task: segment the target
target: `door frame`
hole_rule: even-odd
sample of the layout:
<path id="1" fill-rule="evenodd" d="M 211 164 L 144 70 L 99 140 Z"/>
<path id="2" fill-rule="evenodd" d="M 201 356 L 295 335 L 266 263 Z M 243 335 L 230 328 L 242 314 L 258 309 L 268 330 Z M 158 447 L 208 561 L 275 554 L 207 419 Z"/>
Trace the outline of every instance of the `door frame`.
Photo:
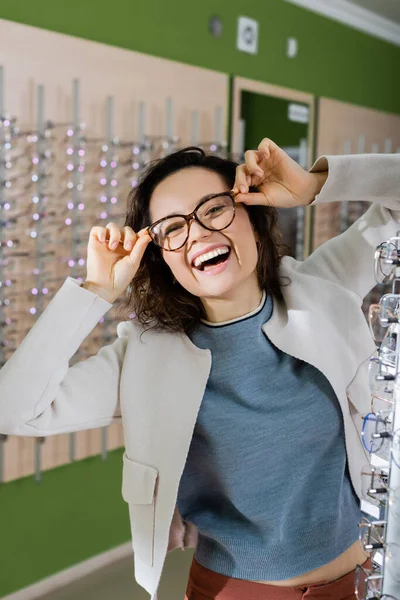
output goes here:
<path id="1" fill-rule="evenodd" d="M 311 94 L 288 88 L 278 86 L 260 81 L 239 77 L 233 77 L 232 94 L 231 127 L 231 152 L 236 156 L 239 152 L 239 123 L 241 112 L 241 95 L 243 91 L 255 93 L 301 103 L 309 105 L 309 116 L 307 166 L 310 169 L 314 161 L 315 145 L 315 97 Z M 304 259 L 310 254 L 311 249 L 312 231 L 311 207 L 305 207 L 305 217 L 304 238 L 305 242 L 304 253 Z M 263 135 L 261 131 L 260 142 Z M 264 136 L 267 137 L 266 131 Z"/>

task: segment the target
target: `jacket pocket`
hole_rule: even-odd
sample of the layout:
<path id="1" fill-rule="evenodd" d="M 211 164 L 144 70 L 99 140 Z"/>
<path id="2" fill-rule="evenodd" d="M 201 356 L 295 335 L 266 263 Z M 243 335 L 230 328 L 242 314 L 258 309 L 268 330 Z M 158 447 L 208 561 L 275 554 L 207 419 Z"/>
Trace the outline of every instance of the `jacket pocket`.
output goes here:
<path id="1" fill-rule="evenodd" d="M 158 477 L 158 471 L 154 468 L 132 460 L 124 452 L 123 459 L 122 492 L 123 499 L 128 502 L 132 535 L 133 552 L 147 564 L 153 566 L 154 560 L 155 507 L 155 490 Z"/>

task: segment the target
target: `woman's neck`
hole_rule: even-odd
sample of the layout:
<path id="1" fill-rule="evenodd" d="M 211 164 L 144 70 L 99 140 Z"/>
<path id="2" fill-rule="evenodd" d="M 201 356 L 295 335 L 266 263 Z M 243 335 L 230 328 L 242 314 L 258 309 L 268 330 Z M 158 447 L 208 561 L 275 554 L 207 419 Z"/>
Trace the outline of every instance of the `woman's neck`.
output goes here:
<path id="1" fill-rule="evenodd" d="M 213 323 L 219 323 L 232 320 L 238 318 L 251 312 L 259 306 L 262 300 L 263 293 L 259 286 L 258 281 L 247 282 L 241 285 L 233 292 L 224 296 L 216 298 L 202 298 L 203 305 L 206 313 L 206 320 Z"/>

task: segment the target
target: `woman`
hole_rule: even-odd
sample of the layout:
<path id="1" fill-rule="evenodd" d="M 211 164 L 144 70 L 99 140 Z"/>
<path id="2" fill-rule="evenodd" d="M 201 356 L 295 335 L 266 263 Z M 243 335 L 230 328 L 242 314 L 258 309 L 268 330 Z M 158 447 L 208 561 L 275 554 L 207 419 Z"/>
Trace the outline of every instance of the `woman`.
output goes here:
<path id="1" fill-rule="evenodd" d="M 115 223 L 91 229 L 88 247 L 87 279 L 82 287 L 69 277 L 18 349 L 0 372 L 0 432 L 16 435 L 48 435 L 105 426 L 122 418 L 125 441 L 122 494 L 129 505 L 137 580 L 155 600 L 166 553 L 175 548 L 196 547 L 185 599 L 266 600 L 313 598 L 353 600 L 355 565 L 372 566 L 358 539 L 362 468 L 369 461 L 359 437 L 363 411 L 369 411 L 368 360 L 376 349 L 361 309 L 362 299 L 374 285 L 372 263 L 375 247 L 395 233 L 398 225 L 399 155 L 322 157 L 308 174 L 270 140 L 264 139 L 257 150 L 246 153 L 246 164 L 239 166 L 194 149 L 178 152 L 152 165 L 130 197 L 125 226 L 121 231 Z M 345 233 L 323 245 L 302 264 L 285 255 L 273 206 L 294 207 L 335 200 L 373 200 L 368 212 Z M 99 320 L 127 289 L 124 305 L 136 313 L 136 319 L 118 325 L 118 339 L 94 356 L 69 368 L 68 361 Z"/>

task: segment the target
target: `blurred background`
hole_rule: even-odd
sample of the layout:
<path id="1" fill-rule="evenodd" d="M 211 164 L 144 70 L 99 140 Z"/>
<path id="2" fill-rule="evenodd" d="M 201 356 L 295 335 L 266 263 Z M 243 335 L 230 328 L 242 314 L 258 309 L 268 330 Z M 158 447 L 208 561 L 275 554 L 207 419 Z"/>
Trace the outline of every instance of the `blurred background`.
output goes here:
<path id="1" fill-rule="evenodd" d="M 385 153 L 400 152 L 400 0 L 246 0 L 204 0 L 195 3 L 184 0 L 114 0 L 0 1 L 0 367 L 7 361 L 68 276 L 84 280 L 87 241 L 91 227 L 114 221 L 123 225 L 127 195 L 148 162 L 186 145 L 197 145 L 212 153 L 242 161 L 244 150 L 255 148 L 263 137 L 270 137 L 306 169 L 322 154 Z M 10 600 L 91 598 L 144 599 L 149 595 L 134 580 L 128 509 L 121 496 L 122 430 L 117 424 L 105 429 L 38 439 L 0 436 L 0 597 Z M 284 238 L 295 258 L 302 260 L 324 241 L 345 231 L 369 206 L 364 202 L 349 202 L 278 211 Z M 168 554 L 159 591 L 163 600 L 183 599 L 193 552 L 187 551 Z M 118 301 L 80 347 L 70 364 L 85 359 L 116 338 Z M 365 307 L 383 294 L 374 290 L 365 301 Z"/>

